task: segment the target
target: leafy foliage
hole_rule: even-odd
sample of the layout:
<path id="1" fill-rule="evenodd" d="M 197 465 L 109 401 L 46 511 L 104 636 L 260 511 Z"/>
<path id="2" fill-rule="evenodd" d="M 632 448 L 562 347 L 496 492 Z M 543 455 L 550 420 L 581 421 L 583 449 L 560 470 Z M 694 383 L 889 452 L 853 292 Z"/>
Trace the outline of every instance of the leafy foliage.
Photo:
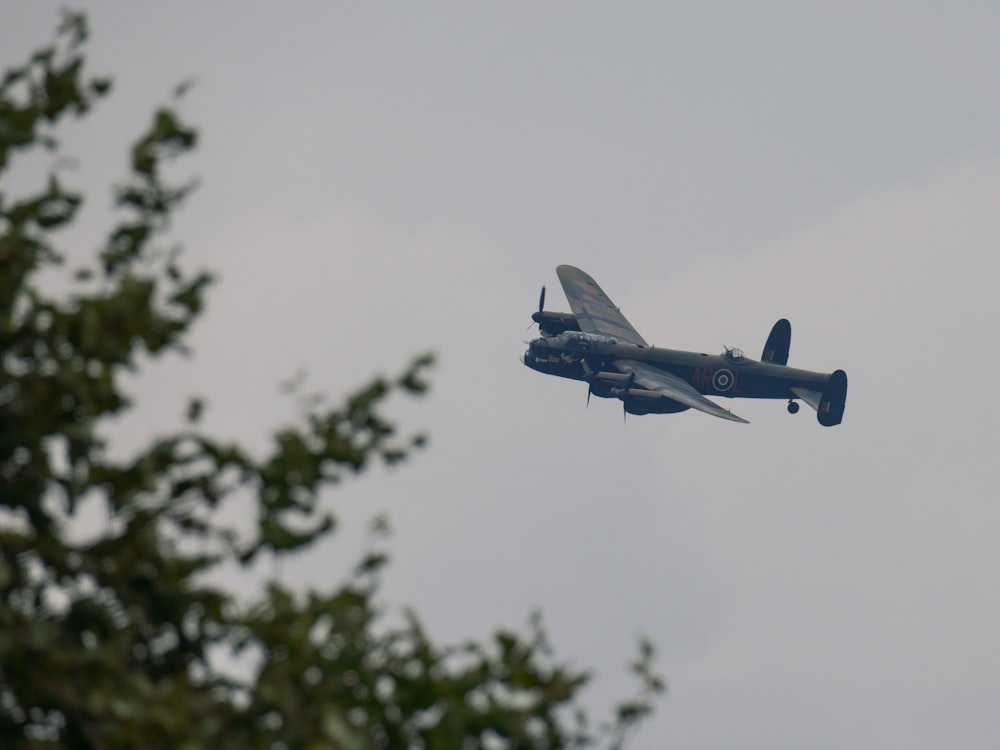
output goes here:
<path id="1" fill-rule="evenodd" d="M 271 581 L 251 603 L 213 585 L 210 573 L 223 565 L 250 565 L 262 555 L 289 555 L 330 537 L 335 521 L 320 501 L 326 489 L 378 461 L 397 463 L 423 444 L 423 436 L 401 438 L 380 410 L 392 393 L 423 394 L 430 357 L 417 357 L 398 378 L 375 378 L 333 409 L 310 408 L 302 425 L 277 432 L 269 455 L 257 460 L 239 446 L 217 442 L 196 429 L 203 404 L 191 401 L 187 426 L 118 461 L 110 458 L 100 428 L 131 405 L 121 386 L 121 373 L 170 351 L 184 351 L 184 337 L 201 312 L 210 274 L 185 272 L 176 255 L 157 245 L 172 216 L 190 195 L 194 183 L 172 185 L 164 176 L 166 164 L 196 147 L 197 133 L 168 107 L 159 111 L 131 149 L 131 175 L 115 192 L 119 218 L 92 264 L 75 269 L 71 290 L 54 296 L 38 281 L 42 272 L 65 262 L 53 243 L 57 232 L 71 223 L 84 201 L 53 172 L 44 190 L 17 200 L 0 192 L 0 747 L 149 748 L 556 748 L 622 744 L 628 730 L 646 715 L 663 682 L 651 671 L 652 648 L 645 643 L 633 668 L 640 680 L 639 696 L 622 704 L 613 723 L 592 729 L 574 702 L 587 676 L 555 663 L 537 623 L 526 637 L 502 630 L 486 643 L 436 647 L 412 613 L 396 628 L 381 622 L 374 604 L 379 572 L 387 558 L 378 540 L 346 583 L 330 593 L 298 592 Z M 111 89 L 109 80 L 83 76 L 86 18 L 67 13 L 57 42 L 6 73 L 0 88 L 0 178 L 18 155 L 42 148 L 57 153 L 56 127 L 69 115 L 82 116 Z M 227 526 L 221 506 L 228 499 L 252 506 L 255 526 L 248 534 Z M 107 522 L 83 542 L 72 532 L 84 506 L 103 509 Z"/>

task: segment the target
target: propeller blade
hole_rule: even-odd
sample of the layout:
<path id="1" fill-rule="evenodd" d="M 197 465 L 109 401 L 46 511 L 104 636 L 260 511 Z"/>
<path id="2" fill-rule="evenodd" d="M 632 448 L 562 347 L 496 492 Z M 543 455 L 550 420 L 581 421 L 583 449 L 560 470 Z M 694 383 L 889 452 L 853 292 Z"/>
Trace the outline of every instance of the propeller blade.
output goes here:
<path id="1" fill-rule="evenodd" d="M 544 308 L 545 294 L 546 289 L 544 285 L 541 288 L 538 311 L 532 314 L 532 323 L 528 325 L 528 330 L 533 325 L 537 323 L 540 331 L 544 335 L 545 333 L 542 329 L 542 324 L 541 324 L 543 309 Z"/>
<path id="2" fill-rule="evenodd" d="M 589 408 L 589 403 L 591 395 L 591 390 L 590 386 L 588 386 L 587 399 L 587 408 Z"/>
<path id="3" fill-rule="evenodd" d="M 623 407 L 623 423 L 627 423 L 627 416 L 626 399 L 635 379 L 635 372 L 630 370 L 628 378 L 624 387 L 619 394 L 619 398 L 621 399 Z"/>

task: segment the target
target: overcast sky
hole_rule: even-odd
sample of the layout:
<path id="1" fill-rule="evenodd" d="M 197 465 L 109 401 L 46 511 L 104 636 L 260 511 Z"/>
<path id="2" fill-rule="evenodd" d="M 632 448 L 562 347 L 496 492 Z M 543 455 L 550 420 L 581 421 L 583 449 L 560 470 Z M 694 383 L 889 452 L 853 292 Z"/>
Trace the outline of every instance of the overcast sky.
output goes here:
<path id="1" fill-rule="evenodd" d="M 221 280 L 192 342 L 197 356 L 148 368 L 134 388 L 143 408 L 118 429 L 125 441 L 174 428 L 190 393 L 206 395 L 210 429 L 264 448 L 267 429 L 295 413 L 277 384 L 302 368 L 309 388 L 337 394 L 430 348 L 440 356 L 431 397 L 392 410 L 406 428 L 430 431 L 430 448 L 403 468 L 373 474 L 329 497 L 346 524 L 332 544 L 284 568 L 283 577 L 317 587 L 334 584 L 358 549 L 364 520 L 385 509 L 396 527 L 384 598 L 391 612 L 412 603 L 439 640 L 483 637 L 499 625 L 520 625 L 540 606 L 559 655 L 598 674 L 587 700 L 599 709 L 631 688 L 623 667 L 640 633 L 656 641 L 671 693 L 633 746 L 645 748 L 995 748 L 1000 731 L 1000 565 L 995 412 L 1000 224 L 1000 6 L 992 2 L 603 2 L 546 3 L 91 3 L 90 70 L 115 77 L 115 95 L 64 140 L 81 164 L 72 177 L 91 195 L 76 241 L 93 248 L 107 225 L 108 186 L 125 173 L 126 146 L 179 81 L 197 79 L 181 108 L 203 136 L 190 168 L 203 184 L 173 229 L 191 264 L 217 269 Z M 532 372 L 518 362 L 541 284 L 549 285 L 548 309 L 568 310 L 553 269 L 564 262 L 592 274 L 648 341 L 711 353 L 736 344 L 756 358 L 775 319 L 792 321 L 791 365 L 823 371 L 845 368 L 850 384 L 844 424 L 823 429 L 808 408 L 790 417 L 781 402 L 723 401 L 752 424 L 742 426 L 697 412 L 623 419 L 618 401 L 586 400 L 585 386 Z M 0 63 L 12 65 L 52 36 L 58 4 L 8 4 L 0 13 Z"/>

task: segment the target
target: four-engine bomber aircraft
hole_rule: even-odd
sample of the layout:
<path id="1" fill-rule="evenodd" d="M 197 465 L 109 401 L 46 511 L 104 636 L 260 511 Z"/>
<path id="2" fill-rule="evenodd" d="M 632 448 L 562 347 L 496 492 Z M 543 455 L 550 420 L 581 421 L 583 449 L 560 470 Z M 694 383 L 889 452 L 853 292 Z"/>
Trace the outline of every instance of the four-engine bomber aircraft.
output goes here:
<path id="1" fill-rule="evenodd" d="M 727 348 L 721 356 L 650 347 L 588 274 L 570 265 L 561 265 L 556 269 L 573 314 L 544 311 L 545 289 L 543 285 L 537 313 L 532 314 L 542 336 L 531 341 L 523 363 L 533 370 L 589 383 L 588 395 L 620 399 L 627 414 L 675 413 L 692 408 L 726 419 L 747 424 L 746 420 L 706 398 L 704 394 L 730 397 L 788 399 L 788 412 L 797 413 L 800 399 L 816 410 L 820 425 L 831 426 L 841 423 L 846 401 L 847 377 L 843 369 L 826 374 L 787 367 L 791 335 L 791 324 L 783 318 L 773 326 L 759 362 L 746 358 L 740 350 Z"/>

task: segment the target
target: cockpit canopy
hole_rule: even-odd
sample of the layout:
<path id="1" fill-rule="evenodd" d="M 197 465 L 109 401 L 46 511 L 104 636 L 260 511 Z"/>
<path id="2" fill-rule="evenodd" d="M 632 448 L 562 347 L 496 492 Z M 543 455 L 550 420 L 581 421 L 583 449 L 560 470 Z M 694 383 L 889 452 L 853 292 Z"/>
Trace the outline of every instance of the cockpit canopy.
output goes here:
<path id="1" fill-rule="evenodd" d="M 602 346 L 614 345 L 618 343 L 617 339 L 608 335 L 578 331 L 566 331 L 555 338 L 568 348 L 584 350 Z"/>
<path id="2" fill-rule="evenodd" d="M 576 331 L 566 331 L 555 336 L 541 337 L 530 342 L 533 347 L 557 349 L 557 350 L 584 351 L 605 347 L 619 343 L 617 339 L 608 335 Z"/>
<path id="3" fill-rule="evenodd" d="M 725 347 L 724 356 L 734 362 L 739 362 L 743 360 L 745 355 L 741 349 L 734 347 Z"/>

